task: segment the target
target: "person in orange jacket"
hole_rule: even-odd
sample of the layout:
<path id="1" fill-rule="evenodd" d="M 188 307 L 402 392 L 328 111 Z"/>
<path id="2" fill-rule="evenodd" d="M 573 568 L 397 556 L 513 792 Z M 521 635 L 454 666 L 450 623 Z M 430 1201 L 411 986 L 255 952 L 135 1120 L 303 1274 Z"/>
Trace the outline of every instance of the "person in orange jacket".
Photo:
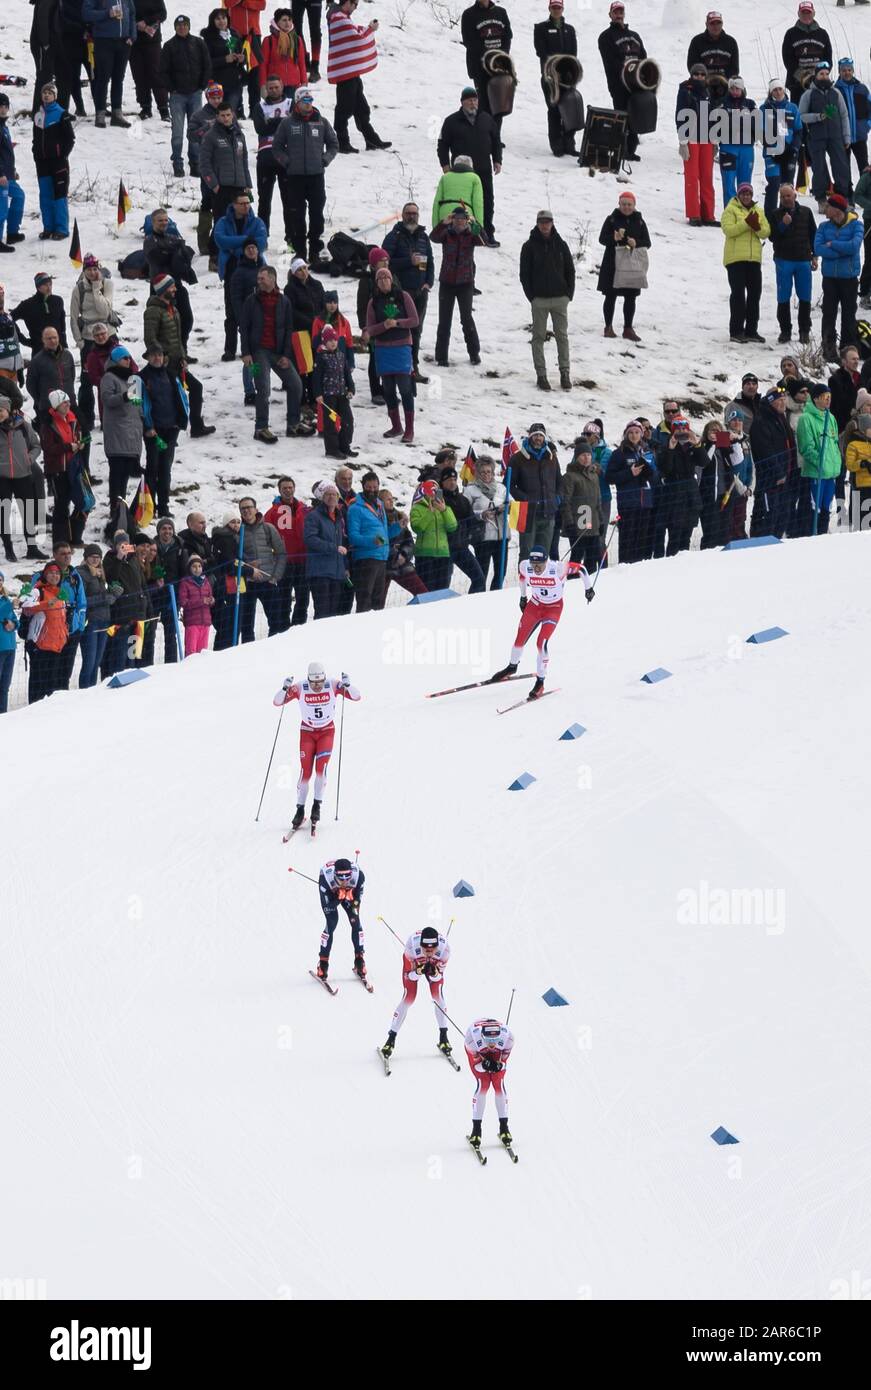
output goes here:
<path id="1" fill-rule="evenodd" d="M 60 567 L 56 561 L 48 561 L 30 593 L 22 601 L 22 611 L 30 617 L 26 638 L 30 664 L 28 702 L 33 703 L 50 695 L 58 688 L 59 656 L 67 643 L 68 635 L 66 595 L 62 589 L 62 577 Z"/>

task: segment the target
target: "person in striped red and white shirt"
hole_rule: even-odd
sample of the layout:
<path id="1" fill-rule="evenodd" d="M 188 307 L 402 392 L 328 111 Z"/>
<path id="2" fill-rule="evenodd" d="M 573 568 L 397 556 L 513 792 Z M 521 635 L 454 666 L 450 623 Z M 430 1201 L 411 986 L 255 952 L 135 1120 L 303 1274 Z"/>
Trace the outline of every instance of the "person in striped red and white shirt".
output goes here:
<path id="1" fill-rule="evenodd" d="M 392 142 L 381 139 L 371 125 L 370 108 L 364 94 L 362 76 L 378 65 L 375 35 L 378 25 L 377 18 L 365 26 L 355 24 L 351 17 L 357 8 L 358 0 L 342 0 L 329 13 L 328 22 L 329 44 L 327 71 L 328 82 L 336 86 L 335 131 L 339 141 L 339 152 L 346 154 L 359 152 L 349 142 L 349 123 L 352 117 L 364 139 L 367 150 L 388 149 Z"/>

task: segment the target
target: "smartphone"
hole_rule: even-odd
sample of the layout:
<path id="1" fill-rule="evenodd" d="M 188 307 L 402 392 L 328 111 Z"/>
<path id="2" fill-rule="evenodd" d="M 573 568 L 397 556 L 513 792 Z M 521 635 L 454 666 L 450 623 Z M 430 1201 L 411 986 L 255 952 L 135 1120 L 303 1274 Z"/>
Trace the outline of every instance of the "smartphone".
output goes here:
<path id="1" fill-rule="evenodd" d="M 715 434 L 715 446 L 724 448 L 729 447 L 732 443 L 732 437 L 728 431 L 717 431 Z"/>

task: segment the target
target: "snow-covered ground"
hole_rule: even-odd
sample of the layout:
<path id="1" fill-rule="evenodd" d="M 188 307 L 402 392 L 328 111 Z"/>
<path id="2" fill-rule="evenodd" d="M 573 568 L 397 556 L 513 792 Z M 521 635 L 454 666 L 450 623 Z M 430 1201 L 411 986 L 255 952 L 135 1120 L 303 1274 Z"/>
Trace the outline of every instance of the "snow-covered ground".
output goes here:
<path id="1" fill-rule="evenodd" d="M 867 536 L 827 543 L 827 582 L 821 584 L 818 540 L 735 554 L 707 553 L 604 573 L 592 606 L 572 584 L 554 646 L 548 702 L 496 717 L 523 684 L 426 702 L 422 696 L 502 662 L 518 618 L 512 592 L 332 622 L 259 644 L 161 670 L 129 690 L 70 693 L 0 721 L 7 822 L 19 828 L 0 868 L 0 1048 L 4 1117 L 2 1225 L 5 1269 L 46 1280 L 48 1297 L 384 1298 L 480 1296 L 483 1257 L 502 1298 L 828 1298 L 869 1265 L 867 1056 L 871 1040 L 871 987 L 861 830 L 868 804 L 858 707 L 867 684 Z M 472 1082 L 439 1059 L 431 1004 L 420 998 L 405 1021 L 389 1081 L 375 1055 L 400 992 L 399 949 L 377 915 L 403 935 L 429 922 L 453 926 L 446 999 L 461 1027 L 483 1012 L 502 1016 L 515 986 L 509 1103 L 520 1164 L 499 1157 L 492 1108 L 484 1120 L 491 1161 L 482 1171 L 466 1147 Z M 334 823 L 335 765 L 319 839 L 282 844 L 296 781 L 296 711 L 287 713 L 259 825 L 253 820 L 275 729 L 272 692 L 315 654 L 354 677 L 365 699 L 346 711 L 340 823 Z M 368 878 L 362 909 L 373 996 L 353 982 L 347 928 L 340 924 L 333 952 L 334 999 L 311 980 L 322 920 L 315 888 L 287 866 L 314 876 L 323 860 L 358 850 Z M 790 635 L 756 648 L 745 637 L 777 623 Z M 641 684 L 641 673 L 661 664 L 674 674 L 659 686 Z M 721 1149 L 708 1137 L 721 1124 L 741 1142 Z M 524 793 L 506 788 L 524 770 L 538 778 Z M 476 888 L 471 900 L 450 896 L 460 876 Z M 569 1002 L 552 1010 L 540 998 L 552 986 Z M 558 741 L 575 720 L 588 730 L 578 742 Z"/>

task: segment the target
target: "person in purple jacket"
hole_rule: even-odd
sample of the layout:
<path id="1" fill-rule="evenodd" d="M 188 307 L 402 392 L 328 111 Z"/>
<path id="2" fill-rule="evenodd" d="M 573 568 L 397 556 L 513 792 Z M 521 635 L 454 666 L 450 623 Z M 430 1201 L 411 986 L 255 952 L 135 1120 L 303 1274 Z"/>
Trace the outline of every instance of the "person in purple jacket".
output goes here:
<path id="1" fill-rule="evenodd" d="M 199 556 L 193 555 L 189 563 L 189 573 L 180 580 L 178 591 L 178 602 L 185 631 L 184 653 L 185 657 L 208 649 L 211 626 L 211 613 L 215 603 L 210 580 L 205 576 L 203 562 Z"/>

